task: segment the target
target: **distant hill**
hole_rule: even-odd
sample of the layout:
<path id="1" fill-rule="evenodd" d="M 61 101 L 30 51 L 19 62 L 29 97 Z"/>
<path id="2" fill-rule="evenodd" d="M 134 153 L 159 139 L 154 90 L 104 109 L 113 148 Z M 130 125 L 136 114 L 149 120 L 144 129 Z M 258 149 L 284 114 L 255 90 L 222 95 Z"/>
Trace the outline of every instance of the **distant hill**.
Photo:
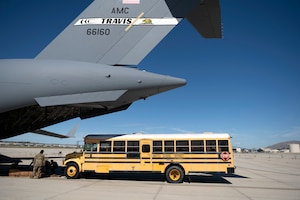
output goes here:
<path id="1" fill-rule="evenodd" d="M 280 150 L 283 149 L 287 149 L 289 148 L 289 144 L 300 144 L 300 141 L 285 141 L 287 142 L 282 142 L 275 144 L 272 145 L 265 148 L 276 149 Z"/>

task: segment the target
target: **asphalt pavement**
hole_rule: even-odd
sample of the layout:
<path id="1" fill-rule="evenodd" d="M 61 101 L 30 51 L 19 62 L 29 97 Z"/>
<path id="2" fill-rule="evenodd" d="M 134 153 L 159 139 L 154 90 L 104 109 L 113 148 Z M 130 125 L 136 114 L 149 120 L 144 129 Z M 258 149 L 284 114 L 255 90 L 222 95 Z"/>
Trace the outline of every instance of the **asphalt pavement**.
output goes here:
<path id="1" fill-rule="evenodd" d="M 38 179 L 31 179 L 27 177 L 16 177 L 0 176 L 0 200 L 25 199 L 65 200 L 72 199 L 96 199 L 149 200 L 186 200 L 190 199 L 221 200 L 278 200 L 300 200 L 300 154 L 235 154 L 236 172 L 234 175 L 224 175 L 220 174 L 208 175 L 195 175 L 187 177 L 184 183 L 180 184 L 170 184 L 165 181 L 163 175 L 155 175 L 151 174 L 141 175 L 128 174 L 116 175 L 92 175 L 87 178 L 73 180 L 67 179 L 63 176 L 55 176 Z"/>

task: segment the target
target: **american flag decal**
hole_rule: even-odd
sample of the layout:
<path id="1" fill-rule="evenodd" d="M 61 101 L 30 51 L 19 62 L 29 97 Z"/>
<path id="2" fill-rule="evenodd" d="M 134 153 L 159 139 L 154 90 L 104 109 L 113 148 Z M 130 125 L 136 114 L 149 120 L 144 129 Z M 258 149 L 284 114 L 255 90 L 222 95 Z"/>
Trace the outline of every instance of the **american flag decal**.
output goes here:
<path id="1" fill-rule="evenodd" d="M 140 4 L 140 0 L 122 0 L 122 3 L 125 4 Z"/>

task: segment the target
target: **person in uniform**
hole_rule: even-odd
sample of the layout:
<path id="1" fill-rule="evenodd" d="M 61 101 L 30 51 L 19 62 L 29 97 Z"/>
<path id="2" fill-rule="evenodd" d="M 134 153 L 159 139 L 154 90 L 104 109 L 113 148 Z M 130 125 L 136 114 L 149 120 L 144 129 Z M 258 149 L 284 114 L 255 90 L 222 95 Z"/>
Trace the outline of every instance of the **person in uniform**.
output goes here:
<path id="1" fill-rule="evenodd" d="M 44 150 L 41 150 L 39 154 L 36 155 L 33 161 L 33 178 L 41 178 L 42 170 L 43 167 L 45 163 L 45 158 L 43 154 L 44 152 Z"/>

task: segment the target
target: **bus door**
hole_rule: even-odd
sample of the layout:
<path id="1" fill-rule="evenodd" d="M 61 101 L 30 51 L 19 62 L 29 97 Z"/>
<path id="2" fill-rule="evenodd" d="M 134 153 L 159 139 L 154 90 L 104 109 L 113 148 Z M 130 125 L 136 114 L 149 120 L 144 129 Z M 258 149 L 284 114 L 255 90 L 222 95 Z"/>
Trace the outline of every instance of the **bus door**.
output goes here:
<path id="1" fill-rule="evenodd" d="M 152 170 L 152 140 L 141 140 L 140 143 L 140 159 L 141 169 L 148 170 Z"/>

